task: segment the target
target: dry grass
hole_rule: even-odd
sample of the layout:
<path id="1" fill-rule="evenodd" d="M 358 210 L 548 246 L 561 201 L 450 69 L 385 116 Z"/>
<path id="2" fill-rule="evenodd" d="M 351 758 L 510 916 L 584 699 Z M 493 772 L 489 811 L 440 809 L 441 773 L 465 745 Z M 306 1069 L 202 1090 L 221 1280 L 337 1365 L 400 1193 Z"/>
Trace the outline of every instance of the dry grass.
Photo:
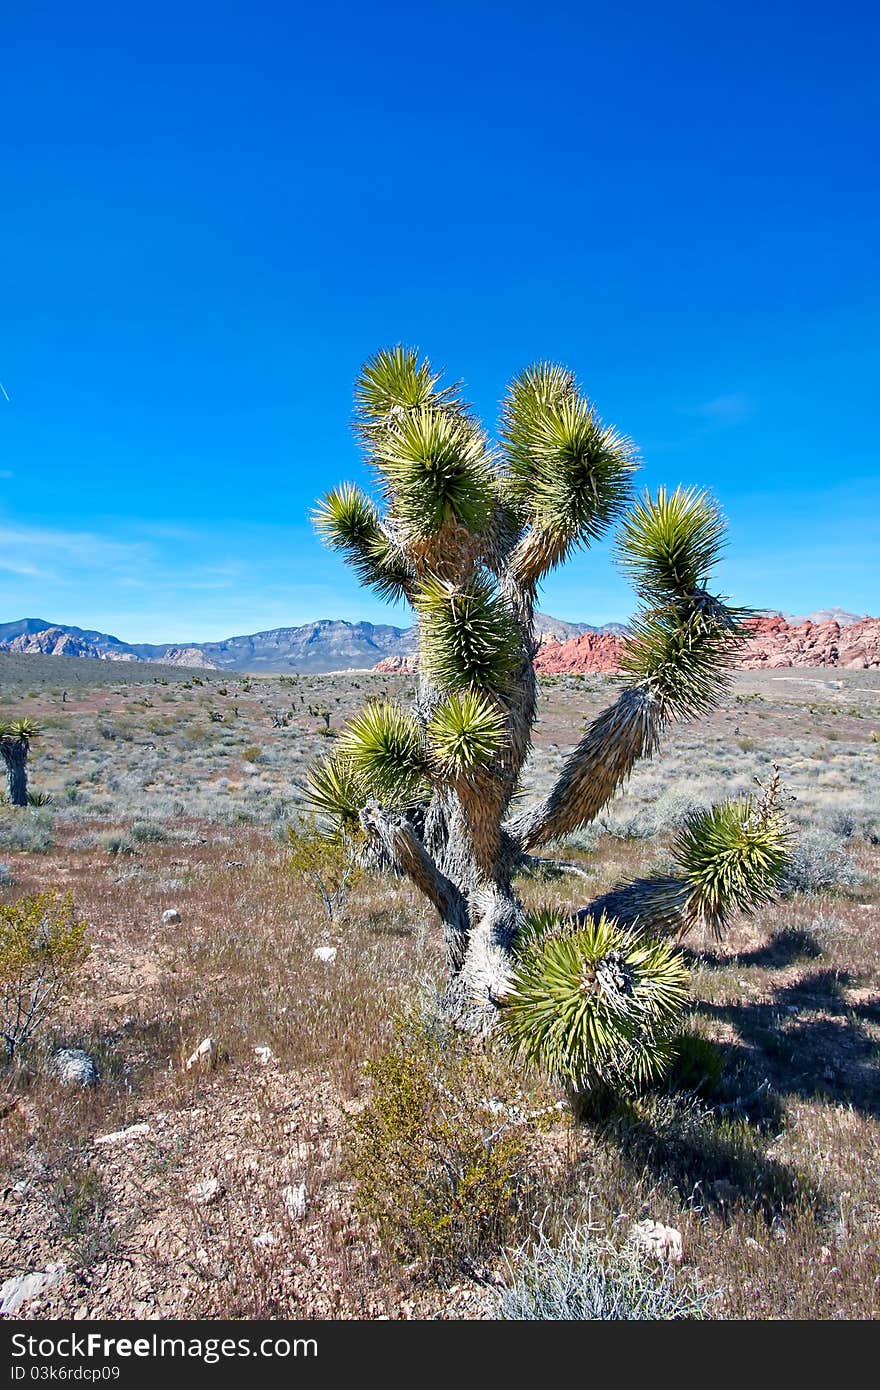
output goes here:
<path id="1" fill-rule="evenodd" d="M 443 942 L 429 910 L 408 888 L 385 878 L 362 880 L 339 921 L 330 922 L 306 875 L 289 872 L 284 827 L 296 814 L 299 777 L 324 742 L 324 708 L 336 730 L 367 696 L 407 689 L 408 679 L 370 675 L 243 680 L 228 675 L 120 671 L 36 657 L 4 663 L 0 717 L 30 715 L 46 728 L 31 754 L 32 788 L 52 794 L 52 805 L 19 813 L 0 807 L 0 897 L 52 886 L 72 889 L 94 943 L 82 989 L 5 1087 L 0 1103 L 0 1158 L 4 1169 L 0 1280 L 63 1259 L 65 1279 L 21 1315 L 352 1317 L 488 1316 L 493 1304 L 478 1277 L 440 1286 L 399 1265 L 355 1209 L 348 1160 L 352 1122 L 369 1093 L 363 1065 L 388 1050 L 394 1014 L 441 972 Z M 534 1212 L 549 1233 L 583 1222 L 620 1245 L 634 1221 L 649 1215 L 683 1231 L 687 1279 L 709 1293 L 714 1317 L 871 1318 L 880 1303 L 880 1180 L 878 815 L 880 679 L 872 673 L 787 672 L 740 676 L 729 702 L 709 722 L 675 731 L 664 758 L 642 767 L 599 825 L 565 845 L 593 881 L 567 876 L 523 881 L 527 901 L 565 907 L 662 862 L 671 829 L 688 805 L 746 789 L 776 761 L 792 794 L 791 817 L 814 837 L 817 864 L 836 858 L 847 865 L 825 892 L 798 891 L 733 931 L 721 948 L 693 941 L 695 1030 L 719 1045 L 723 1067 L 714 1089 L 687 1096 L 671 1086 L 621 1111 L 574 1124 L 561 1119 L 541 1135 L 541 1160 L 555 1171 L 551 1210 Z M 607 679 L 590 677 L 547 680 L 529 778 L 542 791 L 588 718 L 609 698 Z M 102 1066 L 101 1084 L 85 1094 L 62 1089 L 43 1070 L 42 1052 L 55 1042 L 88 1047 Z M 218 1043 L 215 1068 L 185 1070 L 188 1054 L 207 1035 Z M 493 1059 L 495 1091 L 510 1099 L 522 1081 Z M 97 1147 L 95 1137 L 140 1122 L 149 1134 Z M 195 1183 L 218 1181 L 217 1199 L 201 1207 L 187 1196 Z M 288 1191 L 305 1184 L 307 1209 L 297 1216 Z M 313 958 L 318 944 L 339 948 L 332 965 Z M 161 925 L 168 907 L 179 910 L 180 925 Z M 272 727 L 279 709 L 292 715 L 286 726 Z"/>

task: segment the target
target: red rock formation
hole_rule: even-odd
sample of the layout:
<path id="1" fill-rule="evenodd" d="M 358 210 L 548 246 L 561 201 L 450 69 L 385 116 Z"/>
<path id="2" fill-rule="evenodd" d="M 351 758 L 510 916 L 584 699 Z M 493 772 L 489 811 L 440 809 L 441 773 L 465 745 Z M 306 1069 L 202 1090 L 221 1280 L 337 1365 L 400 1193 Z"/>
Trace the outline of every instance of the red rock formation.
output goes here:
<path id="1" fill-rule="evenodd" d="M 601 672 L 616 671 L 620 669 L 620 659 L 625 639 L 614 634 L 604 633 L 586 633 L 563 643 L 545 642 L 540 648 L 535 658 L 535 669 L 542 673 L 587 672 Z"/>
<path id="2" fill-rule="evenodd" d="M 794 627 L 778 616 L 751 620 L 748 624 L 752 634 L 742 648 L 736 664 L 739 669 L 802 667 L 838 667 L 848 669 L 880 668 L 880 619 L 870 617 L 842 628 L 835 620 L 818 624 L 807 621 Z M 541 644 L 534 665 L 540 674 L 620 671 L 620 660 L 626 639 L 615 634 L 598 632 L 584 634 L 563 642 L 546 641 Z M 417 657 L 390 657 L 379 663 L 376 670 L 394 673 L 416 671 Z"/>
<path id="3" fill-rule="evenodd" d="M 880 668 L 880 619 L 868 618 L 842 628 L 836 621 L 818 624 L 808 621 L 794 627 L 779 616 L 752 620 L 748 625 L 753 633 L 741 650 L 736 664 L 739 669 L 802 667 L 838 667 L 850 669 Z M 549 643 L 542 646 L 535 660 L 536 670 L 546 672 L 618 671 L 624 640 L 607 634 L 587 634 L 562 644 Z"/>
<path id="4" fill-rule="evenodd" d="M 758 618 L 749 624 L 754 633 L 741 651 L 737 666 L 742 669 L 789 667 L 838 667 L 850 669 L 880 668 L 880 619 L 868 618 L 844 627 L 833 621 L 817 624 L 807 621 L 797 626 L 790 626 L 781 617 Z"/>
<path id="5" fill-rule="evenodd" d="M 379 661 L 372 669 L 379 672 L 398 674 L 405 673 L 415 673 L 418 669 L 418 658 L 417 654 L 406 656 L 389 656 Z"/>

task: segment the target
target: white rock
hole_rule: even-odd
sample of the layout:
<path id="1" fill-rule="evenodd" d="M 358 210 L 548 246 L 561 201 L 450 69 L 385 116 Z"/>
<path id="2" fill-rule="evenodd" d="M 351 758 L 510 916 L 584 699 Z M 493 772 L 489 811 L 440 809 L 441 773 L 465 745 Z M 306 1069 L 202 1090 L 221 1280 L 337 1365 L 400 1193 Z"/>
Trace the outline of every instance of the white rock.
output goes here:
<path id="1" fill-rule="evenodd" d="M 188 1197 L 195 1205 L 207 1205 L 219 1199 L 224 1194 L 224 1189 L 220 1180 L 216 1178 L 211 1178 L 196 1184 L 188 1191 Z"/>
<path id="2" fill-rule="evenodd" d="M 267 1046 L 254 1046 L 254 1053 L 257 1060 L 262 1064 L 267 1064 L 274 1056 L 271 1047 Z"/>
<path id="3" fill-rule="evenodd" d="M 253 1239 L 253 1244 L 258 1247 L 265 1248 L 273 1246 L 277 1244 L 277 1237 L 272 1230 L 266 1230 Z"/>
<path id="4" fill-rule="evenodd" d="M 646 1219 L 636 1224 L 632 1231 L 633 1238 L 641 1247 L 660 1261 L 678 1264 L 682 1259 L 682 1236 L 679 1230 L 650 1219 Z"/>
<path id="5" fill-rule="evenodd" d="M 294 1185 L 289 1185 L 285 1187 L 282 1194 L 285 1208 L 289 1217 L 294 1220 L 302 1220 L 305 1216 L 308 1203 L 305 1184 L 301 1183 Z"/>
<path id="6" fill-rule="evenodd" d="M 0 1315 L 7 1315 L 13 1313 L 24 1303 L 43 1293 L 47 1289 L 59 1283 L 65 1271 L 65 1267 L 62 1263 L 49 1264 L 46 1270 L 10 1278 L 0 1286 Z"/>
<path id="7" fill-rule="evenodd" d="M 212 1066 L 216 1063 L 217 1055 L 217 1044 L 213 1038 L 208 1037 L 201 1042 L 186 1062 L 186 1069 L 190 1070 L 199 1066 Z"/>
<path id="8" fill-rule="evenodd" d="M 180 913 L 175 909 L 166 909 L 162 914 L 162 924 L 166 926 L 181 924 L 182 919 Z"/>
<path id="9" fill-rule="evenodd" d="M 83 1049 L 72 1047 L 64 1047 L 58 1049 L 51 1054 L 48 1065 L 49 1069 L 60 1083 L 67 1086 L 80 1086 L 84 1087 L 94 1085 L 98 1082 L 100 1073 L 97 1063 L 92 1055 Z"/>
<path id="10" fill-rule="evenodd" d="M 94 1141 L 95 1146 L 111 1145 L 146 1136 L 151 1132 L 151 1126 L 145 1123 L 137 1123 L 121 1130 L 96 1137 Z"/>
<path id="11" fill-rule="evenodd" d="M 320 946 L 314 949 L 313 955 L 316 960 L 326 963 L 333 963 L 337 956 L 338 948 L 334 946 Z"/>

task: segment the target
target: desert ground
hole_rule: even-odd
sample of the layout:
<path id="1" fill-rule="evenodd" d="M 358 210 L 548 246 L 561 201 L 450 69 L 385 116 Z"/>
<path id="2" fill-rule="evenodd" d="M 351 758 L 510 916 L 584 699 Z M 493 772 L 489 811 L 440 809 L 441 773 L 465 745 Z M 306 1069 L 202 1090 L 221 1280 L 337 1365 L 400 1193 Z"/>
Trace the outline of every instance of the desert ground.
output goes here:
<path id="1" fill-rule="evenodd" d="M 682 1263 L 644 1274 L 676 1285 L 713 1318 L 873 1318 L 880 1308 L 880 673 L 826 669 L 736 673 L 730 693 L 709 719 L 677 727 L 596 825 L 557 848 L 583 872 L 534 876 L 521 886 L 529 904 L 578 905 L 622 878 L 662 864 L 687 808 L 751 790 L 779 765 L 797 844 L 781 901 L 736 923 L 723 942 L 687 940 L 694 973 L 690 1036 L 705 1040 L 663 1085 L 611 1110 L 573 1120 L 554 1086 L 511 1067 L 497 1047 L 473 1059 L 475 1082 L 455 1125 L 478 1139 L 507 1125 L 515 1154 L 502 1209 L 473 1238 L 468 1259 L 431 1261 L 430 1232 L 413 1237 L 364 1203 L 364 1164 L 352 1155 L 379 1074 L 364 1069 L 387 1054 L 402 1015 L 423 1009 L 443 971 L 442 936 L 429 908 L 405 883 L 363 873 L 341 886 L 332 865 L 318 883 L 308 835 L 294 846 L 305 769 L 369 695 L 408 695 L 413 678 L 368 672 L 258 678 L 179 668 L 0 654 L 0 720 L 30 717 L 40 728 L 29 759 L 32 807 L 0 806 L 0 902 L 51 887 L 72 891 L 92 948 L 72 990 L 19 1061 L 0 1077 L 0 1282 L 49 1270 L 42 1292 L 18 1306 L 12 1317 L 494 1318 L 530 1238 L 574 1226 L 623 1253 L 636 1223 L 649 1218 L 681 1231 Z M 529 782 L 545 787 L 587 719 L 610 699 L 612 676 L 545 676 Z M 58 1046 L 86 1048 L 101 1076 L 93 1087 L 63 1086 L 49 1064 Z M 337 947 L 332 961 L 315 958 L 317 947 Z M 204 1061 L 186 1062 L 208 1038 Z"/>

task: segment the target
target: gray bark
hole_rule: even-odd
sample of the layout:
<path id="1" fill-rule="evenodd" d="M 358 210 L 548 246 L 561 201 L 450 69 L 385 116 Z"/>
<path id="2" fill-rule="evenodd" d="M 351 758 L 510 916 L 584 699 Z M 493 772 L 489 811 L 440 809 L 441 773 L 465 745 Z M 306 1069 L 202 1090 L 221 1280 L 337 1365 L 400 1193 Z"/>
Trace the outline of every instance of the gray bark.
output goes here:
<path id="1" fill-rule="evenodd" d="M 27 806 L 27 787 L 28 783 L 27 768 L 28 745 L 26 741 L 18 739 L 0 742 L 0 748 L 6 765 L 8 798 L 11 804 L 17 806 Z"/>

